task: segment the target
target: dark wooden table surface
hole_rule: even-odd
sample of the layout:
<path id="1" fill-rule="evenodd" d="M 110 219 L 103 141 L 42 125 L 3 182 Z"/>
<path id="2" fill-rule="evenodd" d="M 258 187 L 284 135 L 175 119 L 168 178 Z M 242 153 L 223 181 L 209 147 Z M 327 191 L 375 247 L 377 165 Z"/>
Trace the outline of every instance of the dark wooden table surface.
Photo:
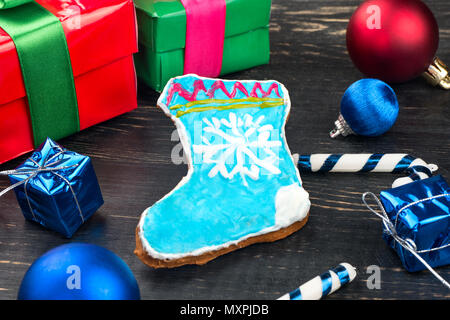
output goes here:
<path id="1" fill-rule="evenodd" d="M 24 220 L 14 194 L 10 192 L 0 199 L 0 299 L 16 299 L 22 277 L 32 262 L 49 249 L 68 242 L 87 242 L 103 246 L 113 251 L 126 261 L 136 276 L 143 299 L 274 299 L 341 262 L 347 261 L 357 267 L 358 275 L 353 283 L 332 295 L 327 299 L 449 299 L 450 293 L 428 272 L 406 273 L 395 252 L 389 248 L 381 238 L 381 222 L 363 207 L 360 195 L 366 191 L 378 192 L 389 187 L 395 178 L 392 174 L 303 174 L 304 187 L 310 194 L 312 204 L 309 221 L 303 229 L 289 237 L 275 243 L 253 245 L 218 258 L 204 266 L 189 266 L 168 270 L 154 270 L 144 265 L 133 253 L 135 246 L 134 231 L 142 211 L 169 192 L 187 172 L 186 166 L 172 164 L 171 151 L 179 142 L 170 140 L 175 126 L 155 105 L 158 94 L 140 83 L 138 109 L 59 141 L 67 148 L 92 157 L 105 201 L 104 206 L 69 240 Z M 231 79 L 275 79 L 285 84 L 290 92 L 293 107 L 286 129 L 287 138 L 292 151 L 300 153 L 377 153 L 398 152 L 411 154 L 440 165 L 440 173 L 450 179 L 449 137 L 450 133 L 450 93 L 431 87 L 422 79 L 394 86 L 401 106 L 399 118 L 393 129 L 381 137 L 368 139 L 355 136 L 333 140 L 327 136 L 338 114 L 340 98 L 350 84 L 363 77 L 348 58 L 345 42 L 345 31 L 349 17 L 361 0 L 273 0 L 271 26 L 271 64 L 227 76 Z M 446 0 L 426 0 L 439 22 L 441 39 L 438 55 L 450 64 L 450 2 Z M 381 268 L 381 289 L 368 289 L 366 269 L 372 264 Z M 0 165 L 0 170 L 16 167 L 25 157 Z M 442 267 L 437 270 L 450 280 L 450 267 Z M 2 189 L 8 186 L 8 179 L 1 179 L 0 184 Z"/>

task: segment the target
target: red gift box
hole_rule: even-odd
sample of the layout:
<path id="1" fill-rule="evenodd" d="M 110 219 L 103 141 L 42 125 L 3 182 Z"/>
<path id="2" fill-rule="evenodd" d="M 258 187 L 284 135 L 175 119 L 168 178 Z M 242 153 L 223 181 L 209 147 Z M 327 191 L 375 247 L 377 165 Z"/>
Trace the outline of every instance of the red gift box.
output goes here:
<path id="1" fill-rule="evenodd" d="M 135 70 L 133 60 L 133 53 L 137 52 L 137 38 L 135 12 L 133 2 L 129 0 L 36 0 L 39 4 L 56 16 L 61 22 L 67 41 L 72 67 L 77 98 L 80 127 L 81 130 L 129 111 L 137 107 Z M 21 69 L 16 49 L 12 39 L 0 26 L 0 164 L 35 149 L 29 111 Z"/>

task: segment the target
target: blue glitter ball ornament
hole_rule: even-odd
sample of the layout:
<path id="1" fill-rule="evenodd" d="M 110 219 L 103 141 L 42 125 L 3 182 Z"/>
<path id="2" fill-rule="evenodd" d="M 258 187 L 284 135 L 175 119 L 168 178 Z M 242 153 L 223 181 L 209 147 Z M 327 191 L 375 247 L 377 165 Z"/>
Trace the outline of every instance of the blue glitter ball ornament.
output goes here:
<path id="1" fill-rule="evenodd" d="M 90 244 L 72 243 L 59 246 L 49 251 L 36 260 L 30 267 L 23 278 L 18 295 L 18 300 L 140 300 L 139 288 L 136 280 L 126 263 L 114 253 L 102 247 Z"/>
<path id="2" fill-rule="evenodd" d="M 333 139 L 340 134 L 344 136 L 351 134 L 372 137 L 381 135 L 388 131 L 393 125 L 397 118 L 399 110 L 399 104 L 394 90 L 387 84 L 381 80 L 373 79 L 362 79 L 352 84 L 346 91 L 341 101 L 341 108 L 339 117 L 335 124 L 335 129 L 329 133 Z"/>

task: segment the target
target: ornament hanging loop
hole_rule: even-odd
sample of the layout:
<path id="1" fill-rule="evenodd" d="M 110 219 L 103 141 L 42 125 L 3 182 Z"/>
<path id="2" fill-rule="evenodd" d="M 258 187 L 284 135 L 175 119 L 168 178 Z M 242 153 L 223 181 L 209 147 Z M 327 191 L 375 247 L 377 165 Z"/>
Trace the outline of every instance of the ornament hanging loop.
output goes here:
<path id="1" fill-rule="evenodd" d="M 423 75 L 428 82 L 434 86 L 439 86 L 444 89 L 450 90 L 450 75 L 447 67 L 442 60 L 436 57 L 433 62 L 423 74 Z"/>
<path id="2" fill-rule="evenodd" d="M 344 137 L 348 135 L 354 134 L 353 130 L 350 127 L 343 117 L 342 114 L 339 114 L 339 116 L 337 120 L 335 122 L 335 128 L 330 132 L 330 136 L 331 138 L 335 138 L 340 135 L 344 136 Z"/>

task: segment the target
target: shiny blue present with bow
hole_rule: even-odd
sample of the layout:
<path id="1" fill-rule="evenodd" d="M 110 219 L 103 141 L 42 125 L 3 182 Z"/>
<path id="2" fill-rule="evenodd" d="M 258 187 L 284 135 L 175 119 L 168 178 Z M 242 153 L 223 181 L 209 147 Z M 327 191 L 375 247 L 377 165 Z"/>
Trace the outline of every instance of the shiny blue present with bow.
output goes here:
<path id="1" fill-rule="evenodd" d="M 48 138 L 27 160 L 12 172 L 9 177 L 16 194 L 19 204 L 26 219 L 34 221 L 49 229 L 56 231 L 70 238 L 81 225 L 95 213 L 104 202 L 95 172 L 89 157 L 67 150 Z"/>
<path id="2" fill-rule="evenodd" d="M 391 224 L 384 224 L 384 238 L 391 247 L 396 250 L 406 270 L 414 272 L 426 269 L 425 265 L 410 252 L 411 249 L 433 268 L 450 264 L 450 187 L 442 177 L 438 175 L 430 178 L 409 183 L 402 186 L 380 192 L 380 199 Z"/>

